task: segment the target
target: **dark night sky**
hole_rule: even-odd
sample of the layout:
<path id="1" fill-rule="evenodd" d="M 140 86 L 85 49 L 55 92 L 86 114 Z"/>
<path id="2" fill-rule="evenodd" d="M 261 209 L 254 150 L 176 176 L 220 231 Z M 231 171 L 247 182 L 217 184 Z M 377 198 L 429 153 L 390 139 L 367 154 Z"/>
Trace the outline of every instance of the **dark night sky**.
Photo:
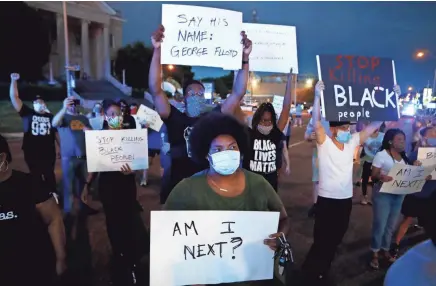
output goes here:
<path id="1" fill-rule="evenodd" d="M 417 49 L 429 49 L 436 57 L 436 2 L 258 2 L 201 2 L 108 2 L 113 7 L 121 11 L 127 21 L 124 25 L 123 33 L 123 45 L 139 40 L 144 41 L 146 45 L 151 45 L 150 36 L 161 20 L 161 3 L 168 3 L 213 7 L 239 11 L 243 12 L 244 22 L 250 22 L 252 18 L 252 10 L 256 8 L 260 23 L 297 26 L 297 34 L 299 65 L 300 73 L 308 73 L 317 74 L 315 54 L 345 54 L 387 57 L 394 59 L 396 63 L 397 80 L 404 90 L 408 85 L 421 88 L 433 80 L 433 73 L 436 66 L 436 58 L 418 61 L 413 59 L 413 55 Z M 208 76 L 218 76 L 225 73 L 220 69 L 199 67 L 195 69 L 197 79 Z"/>

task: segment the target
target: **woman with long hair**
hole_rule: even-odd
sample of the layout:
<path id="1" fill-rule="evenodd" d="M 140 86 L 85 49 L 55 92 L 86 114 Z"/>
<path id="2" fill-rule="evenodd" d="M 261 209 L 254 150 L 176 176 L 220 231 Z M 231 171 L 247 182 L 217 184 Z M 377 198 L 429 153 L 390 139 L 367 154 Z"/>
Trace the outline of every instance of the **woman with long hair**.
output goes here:
<path id="1" fill-rule="evenodd" d="M 388 174 L 395 163 L 412 165 L 412 163 L 405 153 L 405 144 L 406 140 L 404 132 L 399 129 L 390 129 L 385 133 L 380 150 L 375 156 L 372 163 L 372 179 L 375 183 L 373 189 L 373 219 L 372 230 L 371 249 L 373 253 L 370 265 L 373 269 L 379 269 L 379 254 L 380 250 L 384 250 L 384 257 L 389 263 L 393 263 L 395 259 L 389 252 L 393 233 L 395 230 L 396 224 L 399 217 L 403 200 L 405 196 L 401 195 L 380 192 L 382 184 L 394 180 Z"/>
<path id="2" fill-rule="evenodd" d="M 207 164 L 208 168 L 190 177 L 183 180 L 173 189 L 164 206 L 163 210 L 185 210 L 238 211 L 271 211 L 280 213 L 278 232 L 265 239 L 264 244 L 274 249 L 276 246 L 274 238 L 282 234 L 287 235 L 289 228 L 289 219 L 282 202 L 269 183 L 261 176 L 241 168 L 241 158 L 250 151 L 247 139 L 247 134 L 244 126 L 240 124 L 238 120 L 233 117 L 216 112 L 212 112 L 206 115 L 196 123 L 190 136 L 190 141 L 193 159 L 199 164 Z"/>
<path id="3" fill-rule="evenodd" d="M 113 261 L 112 282 L 116 285 L 125 286 L 134 285 L 138 279 L 138 268 L 141 259 L 147 251 L 147 232 L 140 216 L 141 211 L 138 207 L 135 174 L 130 168 L 129 164 L 124 164 L 120 171 L 108 172 L 100 172 L 98 178 L 98 191 L 103 207 L 106 218 L 107 233 L 112 247 Z M 103 130 L 112 130 L 131 129 L 123 124 L 123 115 L 119 104 L 110 100 L 103 100 L 103 108 L 105 115 L 105 120 L 103 126 Z M 81 198 L 84 203 L 88 202 L 89 187 L 92 183 L 98 173 L 89 173 L 87 182 L 82 194 Z"/>
<path id="4" fill-rule="evenodd" d="M 282 110 L 278 119 L 275 109 L 272 104 L 268 102 L 260 105 L 253 116 L 251 125 L 249 129 L 250 150 L 243 159 L 243 167 L 248 170 L 261 175 L 269 182 L 276 192 L 278 191 L 278 171 L 281 164 L 283 153 L 283 148 L 287 148 L 285 136 L 283 132 L 289 120 L 291 102 L 292 78 L 292 69 L 289 74 L 284 97 Z M 289 173 L 289 167 L 287 172 Z"/>

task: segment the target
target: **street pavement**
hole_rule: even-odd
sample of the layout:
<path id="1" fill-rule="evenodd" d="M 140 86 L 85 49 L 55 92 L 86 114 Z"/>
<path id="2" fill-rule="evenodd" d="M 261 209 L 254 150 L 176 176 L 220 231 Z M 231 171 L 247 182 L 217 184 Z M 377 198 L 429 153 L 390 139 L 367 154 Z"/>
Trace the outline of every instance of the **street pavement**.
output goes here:
<path id="1" fill-rule="evenodd" d="M 282 173 L 280 183 L 279 194 L 292 221 L 291 232 L 289 238 L 294 252 L 294 256 L 297 266 L 301 264 L 311 245 L 312 239 L 313 220 L 307 217 L 307 212 L 312 203 L 311 161 L 312 147 L 310 143 L 303 142 L 305 127 L 293 127 L 291 136 L 290 147 L 291 176 L 287 177 Z M 364 206 L 360 205 L 360 188 L 354 188 L 353 208 L 349 228 L 332 267 L 333 276 L 340 286 L 355 286 L 383 285 L 384 270 L 370 271 L 367 266 L 368 265 L 372 215 L 371 205 Z M 104 214 L 101 213 L 90 218 L 88 224 L 90 235 L 90 241 L 93 253 L 94 274 L 95 278 L 94 285 L 99 286 L 108 285 L 108 274 L 110 251 L 110 245 L 107 238 Z M 138 186 L 138 192 L 139 200 L 144 209 L 143 216 L 144 222 L 149 226 L 150 210 L 159 210 L 160 169 L 159 158 L 155 158 L 151 167 L 149 177 L 149 185 L 145 188 Z M 21 139 L 11 139 L 9 142 L 13 156 L 12 168 L 19 170 L 27 171 L 21 147 Z M 412 244 L 424 239 L 422 231 L 417 231 L 409 235 L 406 244 Z M 56 174 L 59 182 L 61 176 L 60 161 L 56 163 Z M 91 204 L 96 208 L 102 208 L 97 201 Z"/>

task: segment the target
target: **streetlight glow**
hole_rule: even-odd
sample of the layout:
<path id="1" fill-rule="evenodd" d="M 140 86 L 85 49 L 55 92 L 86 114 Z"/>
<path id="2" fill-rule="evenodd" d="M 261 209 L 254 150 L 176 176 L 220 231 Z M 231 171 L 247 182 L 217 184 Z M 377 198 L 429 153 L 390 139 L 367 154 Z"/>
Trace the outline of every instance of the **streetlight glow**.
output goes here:
<path id="1" fill-rule="evenodd" d="M 313 84 L 313 79 L 307 79 L 306 82 L 306 87 L 311 87 Z"/>
<path id="2" fill-rule="evenodd" d="M 419 58 L 421 58 L 425 56 L 425 53 L 423 52 L 419 52 L 415 55 Z"/>
<path id="3" fill-rule="evenodd" d="M 413 89 L 410 85 L 408 88 L 408 91 L 412 91 Z"/>
<path id="4" fill-rule="evenodd" d="M 174 68 L 174 66 L 172 65 L 168 65 L 168 69 L 171 70 L 175 69 Z"/>

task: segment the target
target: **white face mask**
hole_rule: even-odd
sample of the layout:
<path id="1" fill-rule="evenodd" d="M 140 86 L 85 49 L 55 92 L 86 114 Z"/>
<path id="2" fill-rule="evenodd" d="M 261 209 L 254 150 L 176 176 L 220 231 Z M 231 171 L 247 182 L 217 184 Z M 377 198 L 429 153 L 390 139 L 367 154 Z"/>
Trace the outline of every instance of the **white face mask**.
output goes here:
<path id="1" fill-rule="evenodd" d="M 269 135 L 272 130 L 273 126 L 272 125 L 268 126 L 264 126 L 259 124 L 257 127 L 258 131 L 262 134 L 265 135 Z"/>
<path id="2" fill-rule="evenodd" d="M 35 111 L 38 112 L 42 112 L 44 111 L 46 107 L 45 108 L 45 104 L 38 103 L 34 103 L 33 106 Z"/>
<path id="3" fill-rule="evenodd" d="M 210 157 L 210 162 L 211 166 L 218 174 L 223 175 L 230 175 L 236 172 L 240 165 L 240 152 L 238 151 L 230 150 L 226 150 L 209 155 Z"/>

